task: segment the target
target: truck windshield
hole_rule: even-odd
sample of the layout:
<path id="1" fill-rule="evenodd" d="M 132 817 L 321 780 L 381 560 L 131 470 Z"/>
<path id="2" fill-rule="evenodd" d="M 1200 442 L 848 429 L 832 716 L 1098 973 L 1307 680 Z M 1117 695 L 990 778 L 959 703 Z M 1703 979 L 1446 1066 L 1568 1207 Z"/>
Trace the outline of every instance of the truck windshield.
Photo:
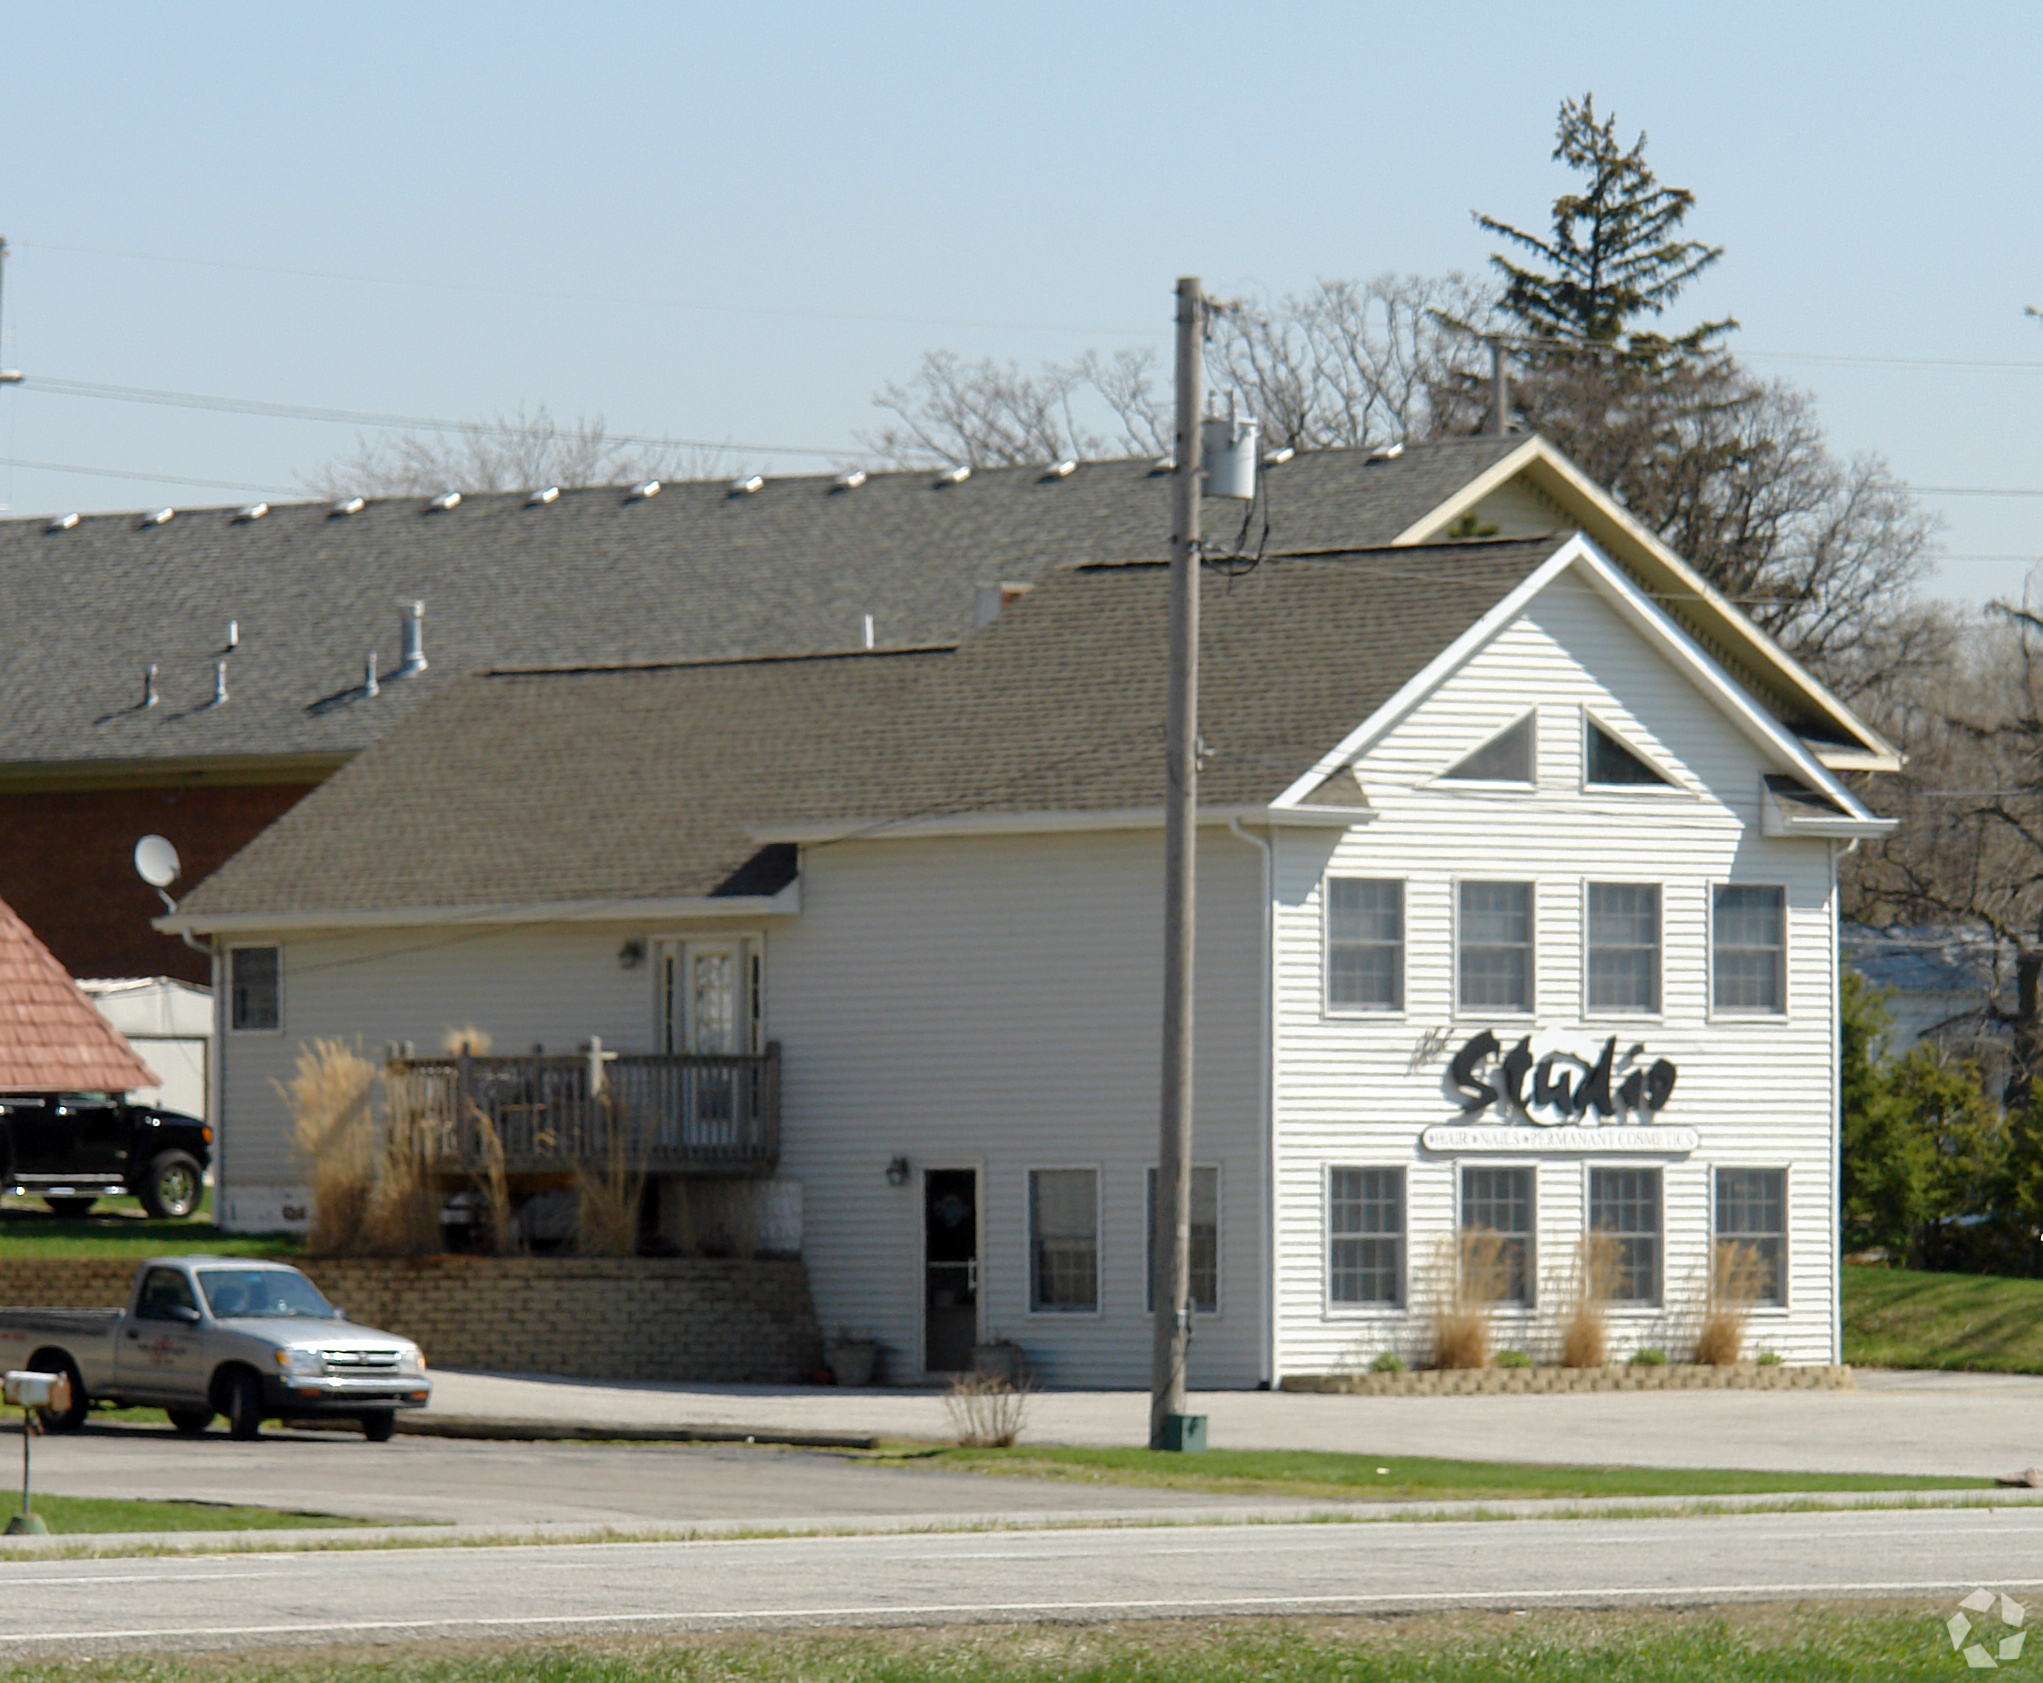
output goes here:
<path id="1" fill-rule="evenodd" d="M 199 1269 L 198 1277 L 212 1313 L 216 1319 L 259 1317 L 300 1317 L 333 1319 L 334 1310 L 316 1287 L 301 1274 L 277 1269 Z"/>

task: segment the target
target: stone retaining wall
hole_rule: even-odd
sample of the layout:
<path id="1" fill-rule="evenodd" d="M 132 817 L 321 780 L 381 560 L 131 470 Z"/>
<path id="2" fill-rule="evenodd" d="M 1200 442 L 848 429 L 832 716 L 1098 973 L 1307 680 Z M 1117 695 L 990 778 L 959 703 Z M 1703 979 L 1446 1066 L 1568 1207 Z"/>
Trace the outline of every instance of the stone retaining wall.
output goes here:
<path id="1" fill-rule="evenodd" d="M 781 1383 L 806 1379 L 820 1362 L 821 1342 L 803 1263 L 787 1260 L 434 1257 L 413 1260 L 292 1258 L 352 1320 L 406 1336 L 421 1344 L 430 1365 L 599 1379 Z M 0 1259 L 0 1303 L 46 1307 L 102 1307 L 126 1302 L 135 1272 L 133 1262 L 98 1259 Z"/>
<path id="2" fill-rule="evenodd" d="M 1851 1367 L 1741 1363 L 1729 1366 L 1614 1364 L 1593 1368 L 1542 1368 L 1428 1369 L 1395 1373 L 1368 1372 L 1286 1376 L 1280 1383 L 1284 1391 L 1376 1396 L 1415 1396 L 1705 1389 L 1856 1389 Z"/>

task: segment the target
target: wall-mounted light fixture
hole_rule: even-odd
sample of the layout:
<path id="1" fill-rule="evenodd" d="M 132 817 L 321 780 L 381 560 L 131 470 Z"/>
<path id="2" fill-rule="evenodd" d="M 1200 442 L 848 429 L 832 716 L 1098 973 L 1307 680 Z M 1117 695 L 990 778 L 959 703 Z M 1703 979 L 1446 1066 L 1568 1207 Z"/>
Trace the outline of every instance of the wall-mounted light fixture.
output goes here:
<path id="1" fill-rule="evenodd" d="M 626 939 L 619 949 L 617 957 L 620 968 L 628 970 L 637 968 L 644 960 L 646 952 L 646 942 L 639 938 Z"/>
<path id="2" fill-rule="evenodd" d="M 907 1157 L 896 1155 L 888 1164 L 885 1172 L 888 1185 L 898 1188 L 906 1185 L 910 1178 L 911 1166 Z"/>

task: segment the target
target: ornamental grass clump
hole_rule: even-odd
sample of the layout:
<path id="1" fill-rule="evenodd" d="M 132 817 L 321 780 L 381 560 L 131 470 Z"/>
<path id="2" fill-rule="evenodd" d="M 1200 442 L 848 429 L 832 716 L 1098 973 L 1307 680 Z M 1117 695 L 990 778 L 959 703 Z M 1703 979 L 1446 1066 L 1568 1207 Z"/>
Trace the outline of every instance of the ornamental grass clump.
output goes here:
<path id="1" fill-rule="evenodd" d="M 575 1167 L 576 1205 L 574 1247 L 582 1255 L 628 1258 L 638 1253 L 640 1221 L 648 1179 L 647 1152 L 634 1143 L 634 1128 L 622 1107 L 607 1093 L 599 1100 L 605 1122 L 603 1153 L 593 1167 L 577 1159 Z"/>
<path id="2" fill-rule="evenodd" d="M 1738 1363 L 1742 1353 L 1752 1307 L 1760 1295 L 1763 1271 L 1761 1260 L 1752 1246 L 1733 1241 L 1719 1241 L 1713 1248 L 1707 1291 L 1693 1358 L 1700 1365 L 1729 1366 Z"/>
<path id="3" fill-rule="evenodd" d="M 1433 1366 L 1445 1369 L 1479 1369 L 1488 1365 L 1491 1342 L 1491 1322 L 1494 1306 L 1505 1294 L 1509 1270 L 1504 1236 L 1487 1229 L 1467 1230 L 1443 1244 L 1439 1267 L 1444 1282 L 1432 1316 Z"/>
<path id="4" fill-rule="evenodd" d="M 1617 1242 L 1607 1234 L 1590 1232 L 1578 1244 L 1567 1293 L 1567 1306 L 1561 1325 L 1561 1357 L 1563 1366 L 1580 1369 L 1603 1366 L 1608 1359 L 1608 1330 L 1606 1308 L 1616 1284 L 1619 1256 Z"/>
<path id="5" fill-rule="evenodd" d="M 360 1242 L 375 1183 L 377 1149 L 374 1109 L 376 1067 L 340 1039 L 319 1039 L 298 1049 L 294 1076 L 288 1087 L 274 1083 L 290 1110 L 295 1140 L 307 1164 L 313 1208 L 306 1248 L 314 1255 L 351 1254 Z"/>

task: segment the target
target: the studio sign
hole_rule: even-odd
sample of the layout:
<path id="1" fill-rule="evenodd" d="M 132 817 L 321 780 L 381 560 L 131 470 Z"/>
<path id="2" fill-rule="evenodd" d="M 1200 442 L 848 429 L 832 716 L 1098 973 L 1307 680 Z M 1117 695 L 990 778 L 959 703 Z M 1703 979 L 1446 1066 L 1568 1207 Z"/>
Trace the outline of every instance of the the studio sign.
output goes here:
<path id="1" fill-rule="evenodd" d="M 1616 1035 L 1605 1040 L 1599 1052 L 1574 1050 L 1567 1043 L 1526 1035 L 1507 1051 L 1494 1033 L 1486 1028 L 1465 1042 L 1450 1061 L 1445 1082 L 1461 1105 L 1464 1122 L 1471 1122 L 1493 1106 L 1503 1121 L 1552 1127 L 1579 1122 L 1593 1114 L 1597 1120 L 1651 1123 L 1670 1098 L 1677 1080 L 1676 1065 L 1664 1058 L 1643 1064 L 1644 1045 L 1637 1043 L 1620 1057 Z"/>

